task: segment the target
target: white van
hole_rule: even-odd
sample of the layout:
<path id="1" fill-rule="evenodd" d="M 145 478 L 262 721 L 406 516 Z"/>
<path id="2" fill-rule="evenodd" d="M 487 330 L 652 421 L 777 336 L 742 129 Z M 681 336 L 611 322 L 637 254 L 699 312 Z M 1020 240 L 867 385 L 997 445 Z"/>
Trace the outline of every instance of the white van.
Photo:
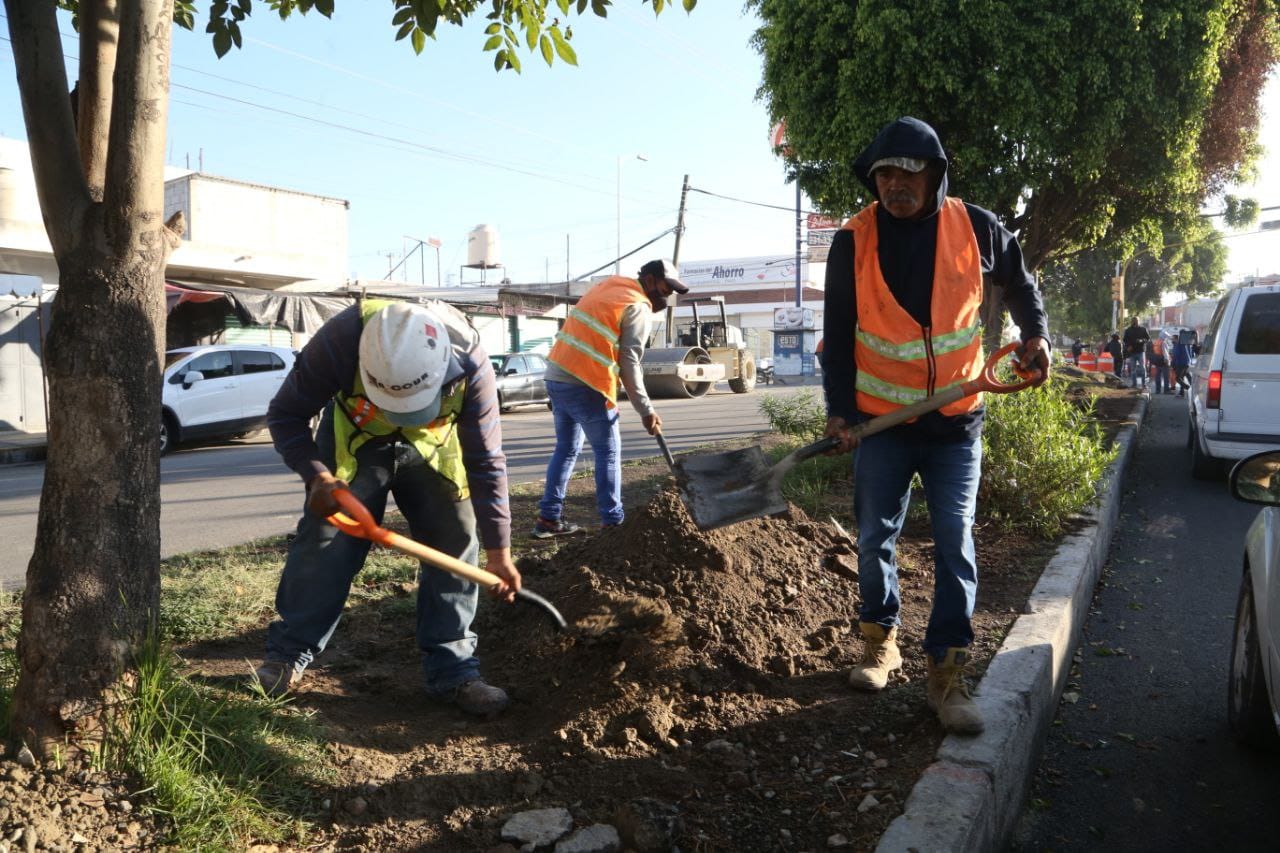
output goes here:
<path id="1" fill-rule="evenodd" d="M 1192 474 L 1198 479 L 1211 479 L 1222 475 L 1221 460 L 1237 460 L 1269 449 L 1280 449 L 1280 284 L 1242 286 L 1223 295 L 1207 328 L 1201 350 L 1190 371 L 1188 446 L 1191 452 Z"/>

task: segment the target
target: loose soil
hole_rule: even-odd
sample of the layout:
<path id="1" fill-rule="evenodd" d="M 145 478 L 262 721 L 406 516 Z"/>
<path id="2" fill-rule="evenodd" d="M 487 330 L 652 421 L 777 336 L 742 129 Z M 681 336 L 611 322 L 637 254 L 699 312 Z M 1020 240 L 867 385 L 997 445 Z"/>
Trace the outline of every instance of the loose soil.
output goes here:
<path id="1" fill-rule="evenodd" d="M 659 460 L 625 466 L 626 523 L 547 545 L 520 543 L 525 584 L 557 604 L 572 628 L 560 633 L 538 608 L 483 601 L 476 623 L 484 675 L 512 695 L 511 707 L 496 720 L 476 720 L 424 697 L 413 635 L 413 587 L 375 604 L 349 608 L 329 648 L 309 670 L 294 701 L 326 729 L 335 777 L 304 849 L 460 851 L 515 850 L 501 844 L 501 825 L 514 813 L 546 807 L 569 808 L 576 827 L 612 823 L 639 849 L 705 851 L 872 849 L 941 743 L 943 732 L 924 702 L 922 638 L 932 598 L 932 546 L 925 513 L 912 511 L 899 545 L 905 668 L 882 694 L 858 694 L 846 687 L 846 673 L 862 652 L 856 628 L 857 560 L 852 543 L 836 526 L 799 511 L 707 532 L 694 526 Z M 16 829 L 35 833 L 47 849 L 153 848 L 155 827 L 138 813 L 125 781 L 77 770 L 61 773 L 21 767 L 10 758 L 0 764 L 0 848 L 35 849 Z M 1013 624 L 1054 545 L 980 523 L 974 528 L 981 576 L 975 618 L 974 672 L 979 676 Z M 262 654 L 262 630 L 180 651 L 195 676 L 214 679 L 245 676 Z M 1099 383 L 1096 415 L 1110 434 L 1132 416 L 1136 396 Z M 595 516 L 592 481 L 572 480 L 566 516 L 585 523 Z M 537 493 L 519 489 L 512 502 L 515 531 L 529 530 L 536 515 Z M 848 506 L 848 494 L 831 496 L 835 505 Z"/>

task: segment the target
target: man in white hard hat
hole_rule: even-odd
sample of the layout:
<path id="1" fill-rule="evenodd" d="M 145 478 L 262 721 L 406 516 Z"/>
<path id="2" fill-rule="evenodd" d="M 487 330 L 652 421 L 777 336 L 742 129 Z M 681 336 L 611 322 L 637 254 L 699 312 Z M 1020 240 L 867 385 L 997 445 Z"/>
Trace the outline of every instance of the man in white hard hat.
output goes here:
<path id="1" fill-rule="evenodd" d="M 549 354 L 545 380 L 553 410 L 556 445 L 548 465 L 543 496 L 532 536 L 541 539 L 574 534 L 581 528 L 562 517 L 567 484 L 585 437 L 593 449 L 596 496 L 601 527 L 620 525 L 624 516 L 621 494 L 621 454 L 617 390 L 620 382 L 650 435 L 660 431 L 662 422 L 645 391 L 640 363 L 649 336 L 652 313 L 664 310 L 671 293 L 688 293 L 671 261 L 656 259 L 643 264 L 635 279 L 619 276 L 607 277 L 586 293 L 572 309 Z"/>
<path id="2" fill-rule="evenodd" d="M 269 626 L 266 658 L 255 674 L 265 690 L 274 695 L 286 694 L 332 637 L 355 575 L 360 571 L 371 542 L 339 533 L 325 518 L 339 509 L 332 492 L 347 487 L 381 523 L 389 494 L 394 496 L 414 539 L 470 563 L 478 558 L 477 525 L 486 548 L 486 568 L 504 581 L 491 592 L 510 602 L 522 581 L 510 555 L 510 511 L 495 380 L 491 362 L 464 315 L 440 301 L 422 305 L 366 299 L 328 321 L 305 347 L 269 408 L 268 425 L 277 451 L 306 484 L 306 506 L 288 553 L 276 597 L 279 618 Z M 505 692 L 481 679 L 472 624 L 478 600 L 477 585 L 423 563 L 419 575 L 416 631 L 428 694 L 481 717 L 496 714 L 509 703 Z M 309 424 L 323 410 L 314 438 Z"/>

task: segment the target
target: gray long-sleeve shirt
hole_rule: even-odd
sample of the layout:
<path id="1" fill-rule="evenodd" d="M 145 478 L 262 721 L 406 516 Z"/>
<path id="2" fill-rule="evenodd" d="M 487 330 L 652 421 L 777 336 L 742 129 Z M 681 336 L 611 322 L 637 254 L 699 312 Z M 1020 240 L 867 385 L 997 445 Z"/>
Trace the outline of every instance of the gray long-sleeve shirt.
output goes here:
<path id="1" fill-rule="evenodd" d="M 486 548 L 509 547 L 511 523 L 505 455 L 503 451 L 498 401 L 493 367 L 474 330 L 459 312 L 443 303 L 433 302 L 428 305 L 448 326 L 453 353 L 445 383 L 467 375 L 467 386 L 457 429 L 479 531 Z M 338 392 L 352 393 L 357 372 L 359 342 L 363 326 L 358 307 L 352 306 L 329 320 L 302 350 L 295 365 L 268 408 L 268 427 L 275 447 L 287 465 L 307 481 L 327 470 L 310 430 L 310 422 Z"/>

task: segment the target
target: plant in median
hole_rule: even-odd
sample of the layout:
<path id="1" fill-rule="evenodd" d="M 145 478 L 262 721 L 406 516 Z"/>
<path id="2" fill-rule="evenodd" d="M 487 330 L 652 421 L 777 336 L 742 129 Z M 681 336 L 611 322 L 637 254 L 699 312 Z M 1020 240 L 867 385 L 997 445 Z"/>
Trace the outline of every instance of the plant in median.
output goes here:
<path id="1" fill-rule="evenodd" d="M 1068 397 L 1065 380 L 1053 378 L 1043 386 L 1015 394 L 986 396 L 987 414 L 983 435 L 983 464 L 979 494 L 981 511 L 1005 524 L 1025 529 L 1048 539 L 1059 535 L 1066 520 L 1097 500 L 1095 485 L 1117 453 L 1115 449 L 1107 446 L 1095 421 L 1092 400 L 1084 406 Z"/>

